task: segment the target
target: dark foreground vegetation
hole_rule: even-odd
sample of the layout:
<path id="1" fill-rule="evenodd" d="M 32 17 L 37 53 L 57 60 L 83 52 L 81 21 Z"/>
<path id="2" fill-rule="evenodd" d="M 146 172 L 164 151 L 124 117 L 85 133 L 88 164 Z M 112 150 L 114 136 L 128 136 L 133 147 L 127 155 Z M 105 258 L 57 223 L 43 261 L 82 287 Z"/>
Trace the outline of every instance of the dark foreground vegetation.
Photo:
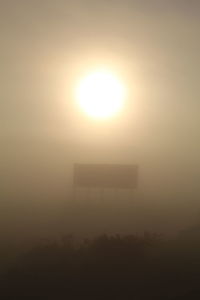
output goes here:
<path id="1" fill-rule="evenodd" d="M 44 242 L 19 258 L 17 263 L 7 270 L 2 277 L 1 282 L 1 299 L 40 299 L 49 300 L 54 299 L 59 300 L 70 299 L 68 300 L 85 299 L 133 299 L 139 300 L 148 299 L 157 299 L 161 300 L 170 299 L 193 300 L 200 299 L 200 246 L 199 239 L 191 239 L 179 237 L 178 239 L 168 241 L 163 239 L 158 236 L 150 234 L 145 234 L 141 236 L 132 235 L 126 236 L 109 236 L 105 235 L 91 240 L 85 240 L 78 245 L 73 242 L 73 238 L 69 236 L 62 239 L 58 242 Z"/>

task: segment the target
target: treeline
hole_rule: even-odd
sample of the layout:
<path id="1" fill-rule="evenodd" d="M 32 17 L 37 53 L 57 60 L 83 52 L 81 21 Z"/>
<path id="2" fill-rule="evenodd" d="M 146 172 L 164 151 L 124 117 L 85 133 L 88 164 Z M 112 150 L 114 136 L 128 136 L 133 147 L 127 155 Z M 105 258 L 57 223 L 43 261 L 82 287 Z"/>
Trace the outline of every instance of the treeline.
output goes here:
<path id="1" fill-rule="evenodd" d="M 72 236 L 68 236 L 57 242 L 45 241 L 38 245 L 18 259 L 18 262 L 3 275 L 1 280 L 2 286 L 1 291 L 2 299 L 44 299 L 49 300 L 54 299 L 58 300 L 67 299 L 71 300 L 86 299 L 134 299 L 139 300 L 148 299 L 170 299 L 174 300 L 179 299 L 188 299 L 192 300 L 200 299 L 200 244 L 198 240 L 193 239 L 181 238 L 174 240 L 166 240 L 157 235 L 146 233 L 142 236 L 131 235 L 123 236 L 118 235 L 112 236 L 105 235 L 92 239 L 86 239 L 79 244 L 75 243 Z"/>

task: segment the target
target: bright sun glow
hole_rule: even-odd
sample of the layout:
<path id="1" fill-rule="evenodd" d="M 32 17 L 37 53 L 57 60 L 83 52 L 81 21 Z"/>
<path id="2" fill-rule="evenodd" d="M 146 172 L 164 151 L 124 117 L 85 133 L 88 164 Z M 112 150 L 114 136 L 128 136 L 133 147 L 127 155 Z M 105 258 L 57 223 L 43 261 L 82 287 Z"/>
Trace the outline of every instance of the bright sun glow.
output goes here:
<path id="1" fill-rule="evenodd" d="M 92 73 L 87 76 L 81 80 L 76 90 L 76 97 L 79 104 L 82 110 L 90 116 L 97 119 L 104 119 L 110 117 L 120 111 L 123 105 L 125 97 L 125 88 L 120 80 L 113 75 L 110 71 L 101 70 Z"/>

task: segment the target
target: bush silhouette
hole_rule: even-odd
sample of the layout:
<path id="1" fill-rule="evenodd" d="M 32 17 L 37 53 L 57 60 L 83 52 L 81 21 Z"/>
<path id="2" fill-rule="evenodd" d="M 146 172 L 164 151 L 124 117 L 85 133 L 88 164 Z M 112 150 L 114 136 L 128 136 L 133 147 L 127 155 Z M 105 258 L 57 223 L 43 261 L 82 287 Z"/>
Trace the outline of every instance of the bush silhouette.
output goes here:
<path id="1" fill-rule="evenodd" d="M 118 235 L 112 236 L 104 235 L 91 239 L 86 239 L 78 245 L 75 243 L 72 236 L 65 236 L 59 242 L 44 241 L 22 256 L 18 262 L 4 277 L 2 282 L 4 287 L 2 291 L 7 299 L 33 299 L 37 298 L 52 299 L 110 299 L 113 297 L 115 299 L 184 299 L 185 295 L 191 294 L 190 299 L 196 299 L 195 295 L 200 295 L 198 287 L 200 272 L 200 251 L 195 250 L 195 256 L 191 255 L 191 248 L 189 244 L 183 246 L 183 240 L 167 241 L 154 234 L 146 233 L 142 236 L 131 235 L 123 236 Z"/>

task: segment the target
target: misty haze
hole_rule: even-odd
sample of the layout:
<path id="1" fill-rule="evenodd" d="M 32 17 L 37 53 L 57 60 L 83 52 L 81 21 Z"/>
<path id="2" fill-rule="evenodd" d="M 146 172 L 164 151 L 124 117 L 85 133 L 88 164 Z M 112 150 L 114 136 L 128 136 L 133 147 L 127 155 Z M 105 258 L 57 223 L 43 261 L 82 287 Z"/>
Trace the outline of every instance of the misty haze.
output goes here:
<path id="1" fill-rule="evenodd" d="M 4 299 L 112 299 L 200 299 L 199 281 L 200 275 L 200 130 L 200 90 L 199 86 L 200 68 L 200 4 L 198 0 L 186 1 L 140 0 L 110 1 L 84 0 L 6 1 L 0 0 L 1 77 L 0 102 L 0 225 L 0 266 Z M 49 292 L 54 285 L 54 292 Z"/>

